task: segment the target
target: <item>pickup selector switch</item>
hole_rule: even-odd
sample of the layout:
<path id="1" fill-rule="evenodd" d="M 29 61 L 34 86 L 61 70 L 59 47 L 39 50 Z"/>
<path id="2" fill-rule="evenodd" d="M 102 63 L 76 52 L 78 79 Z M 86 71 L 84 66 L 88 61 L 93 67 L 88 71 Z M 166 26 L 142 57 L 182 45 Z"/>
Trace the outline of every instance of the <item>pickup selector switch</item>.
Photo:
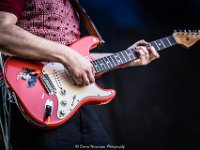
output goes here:
<path id="1" fill-rule="evenodd" d="M 60 113 L 61 116 L 63 116 L 67 113 L 63 110 L 61 110 Z"/>

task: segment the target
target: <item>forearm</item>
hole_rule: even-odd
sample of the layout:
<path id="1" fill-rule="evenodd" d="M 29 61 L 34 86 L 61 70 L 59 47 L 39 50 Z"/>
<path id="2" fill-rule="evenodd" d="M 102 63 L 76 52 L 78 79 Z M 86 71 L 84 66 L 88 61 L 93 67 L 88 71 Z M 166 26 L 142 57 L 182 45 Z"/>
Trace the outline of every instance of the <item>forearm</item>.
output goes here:
<path id="1" fill-rule="evenodd" d="M 44 39 L 34 35 L 15 25 L 1 25 L 0 35 L 0 48 L 2 52 L 8 54 L 17 56 L 22 58 L 38 60 L 49 61 L 60 61 L 62 58 L 63 54 L 65 50 L 69 50 L 69 48 L 61 44 Z"/>
<path id="2" fill-rule="evenodd" d="M 56 62 L 58 62 L 64 65 L 64 66 L 72 76 L 75 82 L 79 85 L 87 85 L 94 82 L 94 71 L 91 63 L 77 52 L 69 47 L 34 35 L 17 26 L 16 27 L 17 18 L 14 14 L 2 11 L 0 11 L 0 50 L 4 53 L 17 56 L 23 58 L 37 60 Z"/>

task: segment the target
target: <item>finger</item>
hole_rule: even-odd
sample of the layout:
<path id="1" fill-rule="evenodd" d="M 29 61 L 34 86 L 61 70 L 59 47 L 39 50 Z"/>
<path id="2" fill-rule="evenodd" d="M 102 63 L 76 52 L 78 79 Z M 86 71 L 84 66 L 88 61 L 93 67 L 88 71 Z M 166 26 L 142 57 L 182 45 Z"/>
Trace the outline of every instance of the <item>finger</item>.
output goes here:
<path id="1" fill-rule="evenodd" d="M 137 49 L 136 51 L 139 56 L 139 58 L 142 63 L 145 62 L 146 58 L 145 53 L 142 49 Z"/>
<path id="2" fill-rule="evenodd" d="M 95 81 L 94 76 L 94 74 L 92 72 L 92 71 L 88 73 L 88 75 L 89 83 L 93 83 Z"/>
<path id="3" fill-rule="evenodd" d="M 137 42 L 136 41 L 136 46 L 145 46 L 149 43 L 148 42 L 142 39 L 143 40 L 141 40 Z"/>
<path id="4" fill-rule="evenodd" d="M 75 84 L 80 85 L 84 84 L 83 83 L 83 79 L 82 76 L 80 76 L 72 78 L 75 80 Z"/>
<path id="5" fill-rule="evenodd" d="M 88 74 L 84 74 L 83 76 L 83 80 L 82 85 L 87 86 L 85 85 L 89 85 L 90 82 L 87 75 Z"/>
<path id="6" fill-rule="evenodd" d="M 95 71 L 92 65 L 91 67 L 91 71 L 90 69 L 87 73 L 87 75 L 89 82 L 89 83 L 93 83 L 95 81 L 94 76 L 95 78 Z"/>
<path id="7" fill-rule="evenodd" d="M 159 53 L 157 52 L 153 46 L 149 46 L 151 47 L 148 47 L 148 49 L 150 53 L 151 57 L 153 57 L 155 59 L 160 57 Z"/>
<path id="8" fill-rule="evenodd" d="M 89 62 L 91 66 L 91 70 L 87 72 L 88 76 L 89 82 L 92 83 L 96 80 L 94 79 L 95 75 L 95 70 L 93 66 L 88 58 L 89 57 L 85 57 L 88 62 Z"/>
<path id="9" fill-rule="evenodd" d="M 144 56 L 148 58 L 149 56 L 149 52 L 146 47 L 142 46 L 138 46 L 137 48 L 136 46 L 136 50 L 143 51 L 142 55 L 143 53 L 144 55 Z"/>
<path id="10" fill-rule="evenodd" d="M 93 66 L 92 67 L 92 73 L 95 78 L 95 74 L 96 72 Z"/>
<path id="11" fill-rule="evenodd" d="M 149 43 L 144 40 L 140 40 L 138 41 L 128 48 L 129 49 L 134 48 L 138 46 L 145 46 Z"/>

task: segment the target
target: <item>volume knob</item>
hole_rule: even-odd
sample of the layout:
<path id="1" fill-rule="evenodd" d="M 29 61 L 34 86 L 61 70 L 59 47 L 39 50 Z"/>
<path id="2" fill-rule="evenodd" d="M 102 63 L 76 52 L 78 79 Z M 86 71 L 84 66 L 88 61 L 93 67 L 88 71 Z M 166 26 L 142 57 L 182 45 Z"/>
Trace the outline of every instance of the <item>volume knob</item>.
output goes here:
<path id="1" fill-rule="evenodd" d="M 66 94 L 66 90 L 64 89 L 60 91 L 61 96 L 64 96 Z"/>
<path id="2" fill-rule="evenodd" d="M 61 103 L 61 105 L 66 106 L 67 104 L 67 100 L 62 100 Z"/>

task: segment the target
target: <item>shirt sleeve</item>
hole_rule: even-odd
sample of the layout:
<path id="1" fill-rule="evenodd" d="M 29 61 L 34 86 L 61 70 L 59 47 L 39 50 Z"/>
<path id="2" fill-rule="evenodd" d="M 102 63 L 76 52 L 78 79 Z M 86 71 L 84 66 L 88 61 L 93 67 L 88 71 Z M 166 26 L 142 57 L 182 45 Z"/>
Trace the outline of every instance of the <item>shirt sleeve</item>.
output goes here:
<path id="1" fill-rule="evenodd" d="M 26 0 L 0 0 L 0 11 L 3 11 L 11 13 L 15 15 L 16 15 L 17 19 L 18 18 L 22 15 L 22 13 Z"/>

